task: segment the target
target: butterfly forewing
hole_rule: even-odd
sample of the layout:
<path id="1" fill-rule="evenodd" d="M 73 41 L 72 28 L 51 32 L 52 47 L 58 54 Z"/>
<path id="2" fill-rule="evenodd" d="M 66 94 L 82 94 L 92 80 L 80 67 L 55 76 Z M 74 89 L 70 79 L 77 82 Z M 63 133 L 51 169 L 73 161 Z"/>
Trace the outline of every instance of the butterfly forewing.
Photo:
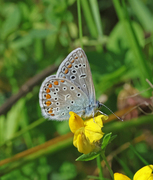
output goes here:
<path id="1" fill-rule="evenodd" d="M 45 79 L 45 80 L 42 84 L 39 95 L 39 100 L 43 115 L 47 118 L 49 119 L 58 120 L 67 120 L 69 117 L 69 111 L 72 111 L 76 113 L 81 116 L 84 112 L 84 110 L 89 104 L 89 100 L 86 94 L 81 90 L 77 88 L 77 86 L 67 79 L 57 78 L 54 76 L 49 76 L 49 77 Z"/>
<path id="2" fill-rule="evenodd" d="M 86 94 L 89 100 L 89 104 L 95 104 L 96 101 L 95 96 L 95 91 L 92 78 L 90 67 L 86 56 L 84 52 L 81 48 L 77 48 L 68 55 L 64 61 L 60 65 L 56 75 L 57 78 L 65 78 L 69 80 L 73 83 Z"/>

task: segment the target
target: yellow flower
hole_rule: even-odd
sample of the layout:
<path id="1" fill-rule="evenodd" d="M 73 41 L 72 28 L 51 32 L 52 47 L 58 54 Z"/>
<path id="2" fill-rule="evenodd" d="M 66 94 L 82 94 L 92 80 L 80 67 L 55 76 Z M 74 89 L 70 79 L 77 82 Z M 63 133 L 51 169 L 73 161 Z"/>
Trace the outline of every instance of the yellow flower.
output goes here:
<path id="1" fill-rule="evenodd" d="M 149 166 L 145 166 L 136 172 L 134 176 L 133 180 L 153 180 L 153 165 L 147 165 Z"/>
<path id="2" fill-rule="evenodd" d="M 120 173 L 115 173 L 114 176 L 114 180 L 132 180 L 130 178 L 125 175 L 124 175 Z"/>
<path id="3" fill-rule="evenodd" d="M 104 134 L 102 131 L 103 124 L 102 120 L 106 120 L 107 118 L 107 116 L 102 115 L 96 116 L 98 117 L 91 118 L 87 120 L 83 121 L 80 116 L 79 116 L 73 112 L 69 112 L 70 116 L 69 120 L 69 124 L 70 130 L 74 133 L 74 137 L 73 142 L 74 146 L 77 147 L 79 152 L 86 154 L 90 153 L 90 152 L 99 150 L 98 141 L 102 138 Z"/>
<path id="4" fill-rule="evenodd" d="M 148 165 L 146 166 L 145 166 L 136 172 L 134 176 L 133 180 L 153 180 L 153 165 Z M 128 177 L 124 175 L 119 173 L 115 173 L 114 176 L 114 180 L 130 180 L 130 178 L 128 178 Z"/>

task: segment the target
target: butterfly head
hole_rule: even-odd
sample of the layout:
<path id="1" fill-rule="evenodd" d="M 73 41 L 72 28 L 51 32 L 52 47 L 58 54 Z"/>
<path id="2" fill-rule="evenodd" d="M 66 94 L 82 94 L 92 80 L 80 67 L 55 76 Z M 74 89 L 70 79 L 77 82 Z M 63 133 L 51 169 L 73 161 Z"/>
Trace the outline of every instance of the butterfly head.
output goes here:
<path id="1" fill-rule="evenodd" d="M 99 101 L 95 101 L 97 102 L 94 104 L 89 104 L 89 106 L 88 106 L 84 109 L 84 113 L 83 113 L 82 117 L 86 119 L 89 118 L 93 117 L 97 114 L 98 110 L 102 105 Z"/>

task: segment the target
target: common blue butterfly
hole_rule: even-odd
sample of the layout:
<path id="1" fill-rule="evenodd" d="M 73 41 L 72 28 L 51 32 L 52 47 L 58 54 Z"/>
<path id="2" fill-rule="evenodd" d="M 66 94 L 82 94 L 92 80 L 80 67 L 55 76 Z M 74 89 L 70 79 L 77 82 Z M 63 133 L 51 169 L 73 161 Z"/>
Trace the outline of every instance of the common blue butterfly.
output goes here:
<path id="1" fill-rule="evenodd" d="M 46 78 L 43 82 L 40 89 L 39 96 L 39 101 L 43 116 L 51 120 L 66 120 L 70 118 L 69 113 L 71 110 L 83 118 L 87 119 L 88 118 L 93 117 L 97 114 L 98 110 L 102 105 L 99 101 L 96 101 L 94 84 L 93 83 L 91 72 L 89 64 L 87 57 L 85 53 L 81 48 L 77 48 L 70 53 L 64 60 L 60 65 L 56 74 L 57 75 L 52 75 Z"/>

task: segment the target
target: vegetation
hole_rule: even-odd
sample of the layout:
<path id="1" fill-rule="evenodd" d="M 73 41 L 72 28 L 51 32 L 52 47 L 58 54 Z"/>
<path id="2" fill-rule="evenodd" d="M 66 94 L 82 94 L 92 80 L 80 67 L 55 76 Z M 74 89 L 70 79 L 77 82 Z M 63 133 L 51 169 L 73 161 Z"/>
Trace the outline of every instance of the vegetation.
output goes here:
<path id="1" fill-rule="evenodd" d="M 110 118 L 104 122 L 103 133 L 111 133 L 118 136 L 109 144 L 106 150 L 106 155 L 111 165 L 113 172 L 121 172 L 132 178 L 135 172 L 142 167 L 148 164 L 152 164 L 153 150 L 152 142 L 153 140 L 153 116 L 151 115 L 153 107 L 153 103 L 151 99 L 153 88 L 140 94 L 136 94 L 136 89 L 142 92 L 151 86 L 146 81 L 146 79 L 153 83 L 153 1 L 149 0 L 106 0 L 52 0 L 32 1 L 28 0 L 24 1 L 19 0 L 7 1 L 2 0 L 0 3 L 0 111 L 0 175 L 2 180 L 22 179 L 63 180 L 81 180 L 86 179 L 88 175 L 94 176 L 98 176 L 98 172 L 95 160 L 86 162 L 75 161 L 80 154 L 72 143 L 73 136 L 70 132 L 68 121 L 56 122 L 58 121 L 48 121 L 42 117 L 38 96 L 41 83 L 49 75 L 56 73 L 57 67 L 68 54 L 74 49 L 82 46 L 87 55 L 91 69 L 96 92 L 97 99 L 101 101 L 119 116 L 123 116 L 124 122 L 116 120 L 114 116 L 110 115 Z M 103 172 L 105 177 L 111 178 L 107 169 L 102 161 Z M 131 84 L 130 90 L 123 90 L 126 83 Z M 104 106 L 100 109 L 107 114 L 111 114 Z M 81 14 L 77 8 L 77 1 L 80 2 L 81 10 Z M 149 114 L 146 108 L 145 101 L 150 105 Z M 137 106 L 133 112 L 131 106 Z M 140 112 L 138 108 L 143 111 L 140 118 Z M 79 30 L 79 22 L 82 26 Z"/>

